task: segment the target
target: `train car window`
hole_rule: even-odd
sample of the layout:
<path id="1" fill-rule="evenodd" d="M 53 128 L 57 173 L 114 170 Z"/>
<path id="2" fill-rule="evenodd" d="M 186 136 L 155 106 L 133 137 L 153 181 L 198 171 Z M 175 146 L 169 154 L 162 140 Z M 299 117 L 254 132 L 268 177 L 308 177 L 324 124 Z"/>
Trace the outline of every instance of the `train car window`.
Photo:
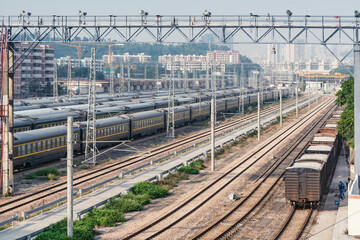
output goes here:
<path id="1" fill-rule="evenodd" d="M 56 139 L 52 139 L 51 141 L 51 145 L 52 147 L 56 147 Z"/>
<path id="2" fill-rule="evenodd" d="M 42 149 L 42 142 L 38 142 L 37 145 L 37 151 L 41 151 Z"/>
<path id="3" fill-rule="evenodd" d="M 27 154 L 31 153 L 31 144 L 28 144 L 27 147 Z"/>
<path id="4" fill-rule="evenodd" d="M 60 140 L 60 138 L 57 138 L 57 146 L 60 146 L 61 145 Z"/>
<path id="5" fill-rule="evenodd" d="M 26 146 L 24 145 L 22 146 L 21 147 L 21 155 L 25 155 L 26 153 Z"/>

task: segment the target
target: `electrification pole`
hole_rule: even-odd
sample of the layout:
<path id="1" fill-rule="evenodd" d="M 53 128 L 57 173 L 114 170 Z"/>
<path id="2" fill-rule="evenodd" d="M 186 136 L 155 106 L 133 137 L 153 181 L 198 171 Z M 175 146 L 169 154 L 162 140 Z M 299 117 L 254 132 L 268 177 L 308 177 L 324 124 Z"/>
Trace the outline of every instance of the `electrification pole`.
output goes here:
<path id="1" fill-rule="evenodd" d="M 95 166 L 96 162 L 96 154 L 97 150 L 96 145 L 96 67 L 95 48 L 92 48 L 91 51 L 90 77 L 88 87 L 88 107 L 87 120 L 86 139 L 85 158 L 85 162 L 92 162 Z"/>
<path id="2" fill-rule="evenodd" d="M 57 64 L 55 59 L 54 62 L 54 69 L 53 86 L 53 103 L 58 102 L 58 83 L 57 68 Z"/>
<path id="3" fill-rule="evenodd" d="M 121 71 L 120 82 L 119 86 L 120 96 L 124 96 L 125 87 L 124 84 L 125 79 L 124 78 L 124 66 L 122 61 L 121 63 Z"/>
<path id="4" fill-rule="evenodd" d="M 171 74 L 169 80 L 169 88 L 168 107 L 167 126 L 167 137 L 175 138 L 175 110 L 174 99 L 175 95 L 174 72 L 174 67 L 172 63 L 171 64 Z"/>
<path id="5" fill-rule="evenodd" d="M 68 65 L 67 80 L 67 85 L 66 83 L 67 89 L 67 101 L 70 101 L 71 96 L 70 95 L 70 91 L 71 77 L 72 79 L 71 74 L 71 68 L 72 70 L 71 62 L 71 58 L 69 57 L 68 61 Z"/>
<path id="6" fill-rule="evenodd" d="M 298 111 L 299 113 L 298 104 L 298 88 L 297 81 L 295 87 L 296 102 L 296 117 L 298 117 Z"/>
<path id="7" fill-rule="evenodd" d="M 113 98 L 114 98 L 114 87 L 115 89 L 114 82 L 114 78 L 113 67 L 112 60 L 113 62 L 112 55 L 112 54 L 111 51 L 108 57 L 109 64 L 110 78 L 110 97 Z"/>
<path id="8" fill-rule="evenodd" d="M 243 92 L 244 82 L 244 75 L 245 77 L 244 69 L 244 65 L 242 62 L 241 67 L 241 91 L 242 107 L 242 114 L 245 114 L 244 109 L 244 96 Z"/>
<path id="9" fill-rule="evenodd" d="M 359 180 L 360 174 L 360 46 L 358 40 L 356 45 L 354 45 L 354 113 L 354 147 L 355 145 L 354 167 L 355 175 L 359 176 L 358 177 L 358 188 L 360 188 L 360 178 Z"/>
<path id="10" fill-rule="evenodd" d="M 211 102 L 211 171 L 215 171 L 215 101 L 214 97 L 212 97 Z"/>
<path id="11" fill-rule="evenodd" d="M 127 67 L 128 73 L 128 84 L 127 82 L 128 92 L 130 92 L 131 91 L 130 86 L 131 88 L 130 83 L 130 64 L 128 64 L 128 69 Z"/>
<path id="12" fill-rule="evenodd" d="M 3 73 L 1 77 L 2 89 L 2 102 L 1 111 L 2 137 L 1 141 L 2 153 L 2 187 L 2 191 L 3 195 L 12 194 L 14 191 L 13 166 L 13 123 L 14 119 L 13 106 L 13 92 L 14 88 L 13 84 L 14 70 L 13 65 L 14 67 L 14 48 L 13 43 L 9 43 L 6 41 L 1 44 L 2 48 L 3 68 Z"/>
<path id="13" fill-rule="evenodd" d="M 68 117 L 67 120 L 67 234 L 69 237 L 73 237 L 73 117 Z"/>
<path id="14" fill-rule="evenodd" d="M 282 110 L 282 89 L 280 89 L 280 112 L 279 110 L 280 114 L 280 127 L 284 126 L 283 125 L 283 121 Z"/>
<path id="15" fill-rule="evenodd" d="M 209 65 L 207 59 L 206 61 L 206 80 L 205 85 L 206 83 L 205 87 L 208 92 L 210 90 L 210 86 L 209 73 Z"/>
<path id="16" fill-rule="evenodd" d="M 261 126 L 260 111 L 260 105 L 261 107 L 260 102 L 260 92 L 258 92 L 258 142 L 260 142 L 261 138 Z"/>

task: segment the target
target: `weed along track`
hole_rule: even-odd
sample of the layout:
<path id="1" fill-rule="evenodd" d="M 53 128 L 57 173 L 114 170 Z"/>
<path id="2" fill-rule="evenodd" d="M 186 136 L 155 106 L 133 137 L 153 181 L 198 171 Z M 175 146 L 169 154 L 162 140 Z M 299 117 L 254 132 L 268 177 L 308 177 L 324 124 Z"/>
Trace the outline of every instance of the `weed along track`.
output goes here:
<path id="1" fill-rule="evenodd" d="M 206 208 L 206 204 L 220 193 L 227 189 L 231 184 L 239 180 L 241 176 L 256 165 L 261 164 L 264 160 L 274 149 L 287 141 L 288 137 L 295 135 L 298 131 L 307 132 L 311 132 L 314 128 L 313 120 L 319 122 L 328 113 L 335 108 L 333 106 L 334 100 L 330 99 L 317 108 L 291 125 L 287 127 L 282 131 L 276 134 L 269 140 L 265 142 L 254 151 L 236 160 L 237 164 L 224 173 L 219 177 L 209 184 L 205 186 L 198 192 L 168 212 L 164 215 L 140 228 L 127 236 L 123 239 L 133 239 L 131 238 L 141 239 L 163 238 L 163 234 L 169 230 L 173 230 L 177 224 L 190 217 L 200 209 Z M 292 147 L 288 146 L 282 156 L 278 159 L 268 168 L 265 171 L 251 188 L 246 190 L 246 195 L 233 210 L 234 211 L 249 200 L 255 192 L 259 190 L 264 191 L 262 184 L 266 182 L 269 176 L 275 172 L 279 175 L 278 179 L 282 177 L 282 172 L 278 168 L 284 160 L 286 154 L 289 155 L 292 151 Z M 213 229 L 220 225 L 219 223 L 215 223 L 213 228 L 209 228 L 209 231 L 205 230 L 194 237 L 195 239 L 204 237 L 204 239 L 211 239 L 214 237 L 206 235 Z M 298 134 L 301 136 L 294 141 L 300 143 L 307 134 Z M 223 219 L 225 219 L 229 216 L 224 216 Z M 181 226 L 176 228 L 181 230 Z M 232 215 L 232 212 L 227 215 Z"/>
<path id="2" fill-rule="evenodd" d="M 137 164 L 146 163 L 166 155 L 177 151 L 208 139 L 210 135 L 208 129 L 201 131 L 195 135 L 187 137 L 165 145 L 152 149 L 148 154 L 144 154 L 132 156 L 115 163 L 96 169 L 85 172 L 87 173 L 82 173 L 74 177 L 74 187 L 81 187 L 81 185 L 90 181 L 95 181 L 105 176 L 112 177 L 120 173 L 123 169 L 131 167 Z M 25 194 L 17 197 L 16 196 L 1 204 L 0 205 L 0 214 L 15 213 L 16 209 L 30 204 L 34 204 L 37 200 L 41 204 L 44 199 L 55 194 L 65 194 L 66 188 L 66 181 L 63 180 L 56 183 L 33 192 L 29 194 Z M 256 120 L 256 114 L 251 114 L 240 119 L 233 119 L 226 121 L 216 128 L 216 133 L 220 134 L 248 124 L 255 120 Z M 262 116 L 276 113 L 279 107 L 275 106 L 267 109 L 262 112 Z M 284 106 L 285 107 L 292 105 L 294 103 L 289 103 Z"/>

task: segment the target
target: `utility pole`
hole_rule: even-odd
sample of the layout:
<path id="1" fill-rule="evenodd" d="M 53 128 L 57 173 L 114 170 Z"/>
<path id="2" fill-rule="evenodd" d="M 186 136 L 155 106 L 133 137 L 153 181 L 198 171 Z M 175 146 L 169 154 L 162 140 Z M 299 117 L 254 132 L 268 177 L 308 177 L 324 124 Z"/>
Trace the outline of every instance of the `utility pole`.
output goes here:
<path id="1" fill-rule="evenodd" d="M 124 96 L 125 87 L 124 84 L 125 79 L 124 78 L 124 66 L 122 61 L 121 64 L 121 72 L 120 81 L 119 88 L 120 92 L 120 96 Z"/>
<path id="2" fill-rule="evenodd" d="M 169 80 L 168 78 L 169 83 L 169 87 L 168 106 L 167 127 L 167 137 L 175 138 L 175 109 L 174 100 L 175 96 L 174 69 L 172 62 L 171 63 L 171 74 Z"/>
<path id="3" fill-rule="evenodd" d="M 67 120 L 67 234 L 70 238 L 73 237 L 73 117 L 68 117 Z"/>
<path id="4" fill-rule="evenodd" d="M 67 82 L 66 87 L 67 85 L 67 100 L 69 103 L 70 99 L 70 91 L 71 75 L 71 70 L 72 68 L 71 63 L 71 59 L 69 56 L 68 63 L 68 67 L 67 78 Z"/>
<path id="5" fill-rule="evenodd" d="M 127 82 L 128 92 L 130 92 L 131 91 L 130 86 L 131 88 L 130 83 L 130 64 L 128 64 L 128 69 L 127 67 L 128 73 L 128 84 Z"/>
<path id="6" fill-rule="evenodd" d="M 282 89 L 280 89 L 280 127 L 284 126 L 283 125 L 283 121 L 282 106 Z"/>
<path id="7" fill-rule="evenodd" d="M 2 89 L 2 104 L 1 108 L 2 128 L 2 139 L 1 143 L 2 151 L 2 191 L 3 195 L 12 194 L 14 191 L 13 166 L 13 120 L 14 122 L 13 113 L 13 95 L 14 59 L 14 48 L 13 43 L 8 43 L 6 40 L 2 45 L 1 54 L 2 52 L 3 66 L 3 73 L 1 77 Z"/>
<path id="8" fill-rule="evenodd" d="M 91 48 L 91 57 L 90 74 L 90 78 L 88 84 L 88 107 L 87 120 L 86 139 L 85 158 L 85 162 L 92 162 L 94 166 L 96 163 L 96 154 L 97 150 L 96 145 L 96 67 L 95 48 Z"/>
<path id="9" fill-rule="evenodd" d="M 58 83 L 57 68 L 57 64 L 55 59 L 54 62 L 54 69 L 53 86 L 53 103 L 58 102 Z"/>
<path id="10" fill-rule="evenodd" d="M 260 92 L 258 92 L 258 142 L 260 142 L 261 138 L 261 127 L 260 112 L 260 105 L 261 107 L 260 102 Z"/>
<path id="11" fill-rule="evenodd" d="M 213 96 L 211 99 L 211 171 L 215 171 L 215 100 Z"/>

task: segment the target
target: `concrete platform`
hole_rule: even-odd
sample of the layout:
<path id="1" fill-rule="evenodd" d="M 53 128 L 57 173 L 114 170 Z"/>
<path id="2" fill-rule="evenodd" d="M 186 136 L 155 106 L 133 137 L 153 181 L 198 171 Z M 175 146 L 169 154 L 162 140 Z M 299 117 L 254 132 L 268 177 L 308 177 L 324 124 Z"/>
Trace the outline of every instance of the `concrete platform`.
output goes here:
<path id="1" fill-rule="evenodd" d="M 356 238 L 347 235 L 347 231 L 348 227 L 347 219 L 348 201 L 347 192 L 345 192 L 345 199 L 340 201 L 339 200 L 339 194 L 338 185 L 341 180 L 344 184 L 347 182 L 347 178 L 350 176 L 350 172 L 345 153 L 344 149 L 342 149 L 338 160 L 332 181 L 330 187 L 330 191 L 326 198 L 324 205 L 320 207 L 316 221 L 316 224 L 312 226 L 309 239 L 314 240 L 324 240 L 331 239 L 335 240 L 344 239 L 354 239 Z M 339 205 L 335 205 L 335 201 L 339 201 Z"/>
<path id="2" fill-rule="evenodd" d="M 178 165 L 195 157 L 201 155 L 210 150 L 210 145 L 208 143 L 195 149 L 176 158 L 171 159 L 159 164 L 145 169 L 120 181 L 117 181 L 107 186 L 98 189 L 91 193 L 79 198 L 74 199 L 74 220 L 77 220 L 77 214 L 84 210 L 101 203 L 120 194 L 128 192 L 135 183 L 142 181 L 146 181 L 153 178 L 166 171 L 173 168 Z M 0 239 L 4 239 L 8 240 L 15 239 L 25 239 L 29 236 L 34 236 L 48 226 L 61 220 L 66 217 L 66 204 L 17 224 L 13 227 L 8 228 L 0 232 Z M 257 120 L 256 120 L 232 132 L 227 135 L 216 138 L 216 146 L 221 146 L 229 141 L 247 133 L 257 127 Z M 261 122 L 264 123 L 268 123 L 275 119 L 279 115 L 276 113 L 271 115 L 263 116 Z M 291 107 L 282 111 L 284 115 L 294 110 L 296 107 Z M 299 107 L 308 105 L 306 101 L 299 104 Z"/>

